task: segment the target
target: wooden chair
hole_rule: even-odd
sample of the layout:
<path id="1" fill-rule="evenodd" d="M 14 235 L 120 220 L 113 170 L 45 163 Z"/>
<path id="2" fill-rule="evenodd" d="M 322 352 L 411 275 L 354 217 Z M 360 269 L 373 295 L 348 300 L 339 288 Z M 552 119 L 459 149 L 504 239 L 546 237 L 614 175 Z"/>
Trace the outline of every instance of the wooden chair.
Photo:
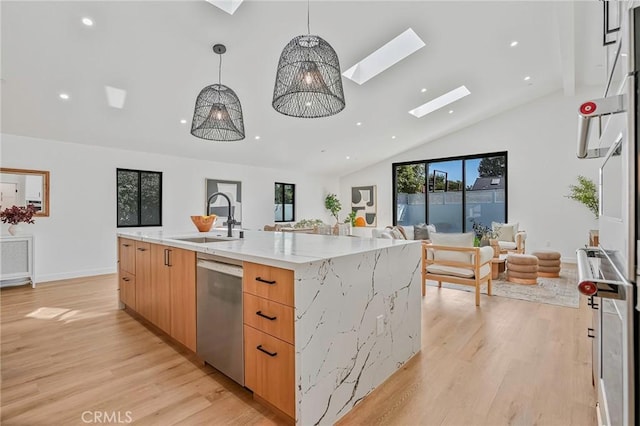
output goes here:
<path id="1" fill-rule="evenodd" d="M 423 243 L 422 248 L 422 295 L 426 295 L 426 280 L 437 281 L 440 288 L 443 281 L 458 284 L 475 286 L 475 305 L 480 306 L 480 286 L 486 281 L 488 296 L 492 294 L 491 287 L 492 283 L 491 274 L 491 260 L 493 256 L 493 250 L 490 246 L 482 247 L 460 247 L 436 245 Z M 442 259 L 444 252 L 453 253 L 468 254 L 469 262 Z"/>

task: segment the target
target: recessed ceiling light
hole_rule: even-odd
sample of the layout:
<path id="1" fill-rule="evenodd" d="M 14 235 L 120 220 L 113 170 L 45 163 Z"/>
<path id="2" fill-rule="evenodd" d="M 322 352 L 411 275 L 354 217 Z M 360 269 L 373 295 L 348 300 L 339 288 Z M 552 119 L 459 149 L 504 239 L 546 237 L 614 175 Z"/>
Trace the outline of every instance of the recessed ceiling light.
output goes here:
<path id="1" fill-rule="evenodd" d="M 60 99 L 66 100 L 70 99 L 70 96 L 66 93 L 60 93 L 59 96 Z"/>
<path id="2" fill-rule="evenodd" d="M 182 124 L 186 124 L 187 122 L 187 120 L 185 119 L 181 119 L 180 122 Z"/>
<path id="3" fill-rule="evenodd" d="M 392 139 L 396 139 L 396 136 L 394 135 L 390 138 Z"/>
<path id="4" fill-rule="evenodd" d="M 532 78 L 529 76 L 525 76 L 524 79 L 524 81 L 528 81 Z"/>
<path id="5" fill-rule="evenodd" d="M 346 159 L 349 160 L 350 158 L 350 156 L 346 156 Z"/>
<path id="6" fill-rule="evenodd" d="M 428 90 L 426 88 L 422 88 L 421 91 L 421 93 L 424 93 Z"/>
<path id="7" fill-rule="evenodd" d="M 510 47 L 514 47 L 518 45 L 518 41 L 514 41 L 516 40 L 512 41 L 510 44 Z"/>
<path id="8" fill-rule="evenodd" d="M 348 69 L 342 75 L 350 79 L 360 85 L 404 59 L 421 48 L 425 46 L 424 41 L 410 28 L 405 31 Z"/>
<path id="9" fill-rule="evenodd" d="M 449 110 L 449 114 L 452 114 L 454 111 L 453 110 Z"/>
<path id="10" fill-rule="evenodd" d="M 361 122 L 357 122 L 356 124 L 357 126 L 361 126 L 363 124 Z"/>
<path id="11" fill-rule="evenodd" d="M 255 138 L 255 140 L 260 140 L 261 137 L 258 135 L 256 135 Z"/>
<path id="12" fill-rule="evenodd" d="M 418 118 L 424 117 L 423 116 L 454 102 L 470 94 L 470 91 L 463 85 L 445 94 L 409 111 L 410 114 Z"/>
<path id="13" fill-rule="evenodd" d="M 625 57 L 627 57 L 627 53 L 621 53 L 620 56 Z"/>
<path id="14" fill-rule="evenodd" d="M 94 25 L 94 23 L 92 19 L 88 17 L 84 17 L 82 18 L 82 22 L 85 26 L 89 26 L 89 27 Z"/>

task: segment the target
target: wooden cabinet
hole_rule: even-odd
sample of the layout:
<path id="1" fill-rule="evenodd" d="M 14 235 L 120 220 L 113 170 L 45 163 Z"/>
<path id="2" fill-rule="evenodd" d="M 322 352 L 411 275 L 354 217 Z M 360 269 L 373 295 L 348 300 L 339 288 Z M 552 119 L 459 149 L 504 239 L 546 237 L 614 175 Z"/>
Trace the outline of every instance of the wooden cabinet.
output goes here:
<path id="1" fill-rule="evenodd" d="M 135 291 L 136 297 L 136 304 L 135 310 L 148 320 L 152 321 L 152 291 L 151 268 L 151 255 L 150 244 L 145 242 L 135 241 L 135 267 L 136 287 Z"/>
<path id="2" fill-rule="evenodd" d="M 122 302 L 188 348 L 195 352 L 196 348 L 196 259 L 195 252 L 157 244 L 153 244 L 120 238 L 119 245 L 120 298 Z"/>
<path id="3" fill-rule="evenodd" d="M 119 238 L 119 269 L 130 274 L 135 274 L 135 241 L 133 240 L 123 238 Z"/>
<path id="4" fill-rule="evenodd" d="M 257 395 L 293 419 L 295 419 L 295 359 L 294 338 L 294 276 L 293 271 L 244 261 L 243 292 L 244 343 L 245 363 L 245 386 Z"/>
<path id="5" fill-rule="evenodd" d="M 132 309 L 136 310 L 136 279 L 135 275 L 128 273 L 122 270 L 119 275 L 119 291 L 120 301 L 127 306 Z"/>
<path id="6" fill-rule="evenodd" d="M 246 325 L 244 329 L 245 351 L 245 386 L 274 406 L 292 418 L 295 418 L 295 397 L 294 374 L 295 351 L 292 345 Z"/>
<path id="7" fill-rule="evenodd" d="M 284 304 L 292 307 L 294 302 L 293 293 L 293 271 L 244 261 L 243 272 L 244 277 L 243 282 L 243 291 L 264 298 Z"/>
<path id="8" fill-rule="evenodd" d="M 171 248 L 169 252 L 170 284 L 171 312 L 171 336 L 195 352 L 196 348 L 196 259 L 195 252 L 181 249 Z"/>
<path id="9" fill-rule="evenodd" d="M 151 321 L 166 333 L 171 334 L 171 303 L 170 286 L 171 280 L 170 269 L 168 261 L 170 248 L 166 246 L 155 244 L 151 244 L 151 281 L 153 282 L 152 305 L 152 310 Z"/>
<path id="10" fill-rule="evenodd" d="M 246 293 L 244 295 L 244 306 L 243 313 L 244 323 L 258 330 L 262 331 L 291 344 L 294 344 L 294 311 L 293 307 L 288 306 Z"/>

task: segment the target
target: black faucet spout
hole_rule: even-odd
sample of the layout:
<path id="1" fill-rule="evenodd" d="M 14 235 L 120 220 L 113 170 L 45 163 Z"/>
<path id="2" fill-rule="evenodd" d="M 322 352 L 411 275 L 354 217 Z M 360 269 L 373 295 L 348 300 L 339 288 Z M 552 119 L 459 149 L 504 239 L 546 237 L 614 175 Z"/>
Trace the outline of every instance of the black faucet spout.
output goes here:
<path id="1" fill-rule="evenodd" d="M 219 195 L 224 197 L 228 204 L 227 235 L 227 237 L 232 237 L 232 226 L 236 223 L 233 217 L 232 210 L 231 201 L 229 197 L 225 194 L 221 192 L 216 192 L 211 195 L 208 198 L 206 207 L 207 215 L 210 215 L 210 205 L 214 198 L 215 198 Z"/>

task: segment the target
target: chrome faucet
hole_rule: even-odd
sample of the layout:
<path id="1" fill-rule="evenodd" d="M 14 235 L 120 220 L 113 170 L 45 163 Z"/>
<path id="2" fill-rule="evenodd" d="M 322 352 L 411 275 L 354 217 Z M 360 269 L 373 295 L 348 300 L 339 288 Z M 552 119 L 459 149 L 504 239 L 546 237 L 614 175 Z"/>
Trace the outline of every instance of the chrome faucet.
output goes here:
<path id="1" fill-rule="evenodd" d="M 212 200 L 219 195 L 223 196 L 227 200 L 228 204 L 228 214 L 227 227 L 228 231 L 227 233 L 227 237 L 232 237 L 232 226 L 236 223 L 233 217 L 232 210 L 231 201 L 229 197 L 225 194 L 221 192 L 215 192 L 208 198 L 206 207 L 207 215 L 210 215 L 210 205 Z"/>

